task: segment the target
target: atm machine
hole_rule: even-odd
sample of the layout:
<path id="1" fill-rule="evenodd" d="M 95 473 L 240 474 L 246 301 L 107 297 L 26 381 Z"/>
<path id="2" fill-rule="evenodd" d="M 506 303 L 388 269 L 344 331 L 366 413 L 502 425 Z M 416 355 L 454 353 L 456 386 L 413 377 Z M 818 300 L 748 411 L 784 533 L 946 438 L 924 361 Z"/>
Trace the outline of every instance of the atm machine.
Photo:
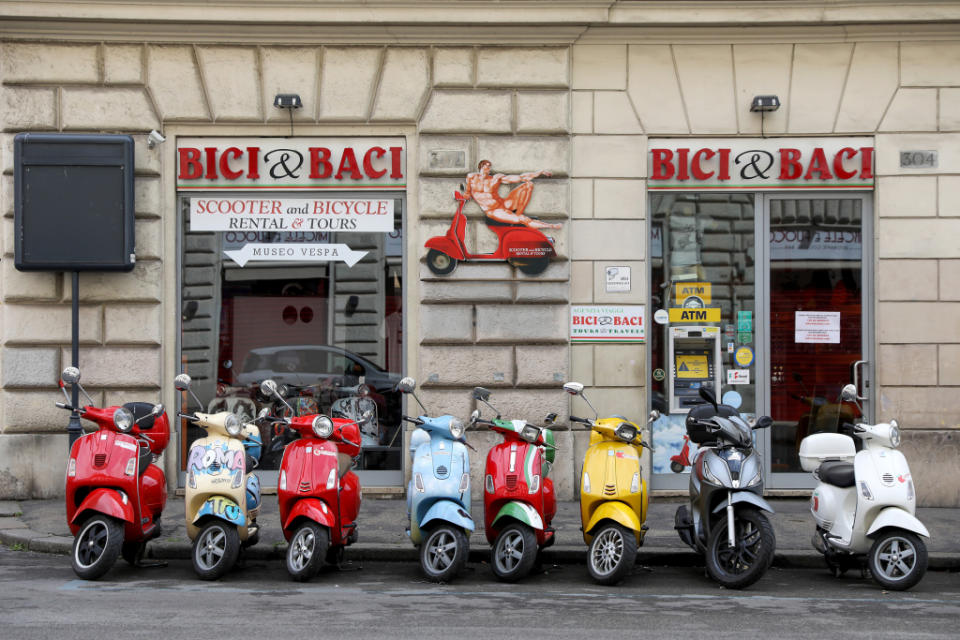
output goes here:
<path id="1" fill-rule="evenodd" d="M 705 403 L 699 396 L 699 388 L 704 387 L 712 390 L 715 395 L 720 396 L 722 373 L 720 326 L 670 326 L 668 349 L 670 371 L 668 388 L 670 413 L 687 413 L 691 408 Z"/>

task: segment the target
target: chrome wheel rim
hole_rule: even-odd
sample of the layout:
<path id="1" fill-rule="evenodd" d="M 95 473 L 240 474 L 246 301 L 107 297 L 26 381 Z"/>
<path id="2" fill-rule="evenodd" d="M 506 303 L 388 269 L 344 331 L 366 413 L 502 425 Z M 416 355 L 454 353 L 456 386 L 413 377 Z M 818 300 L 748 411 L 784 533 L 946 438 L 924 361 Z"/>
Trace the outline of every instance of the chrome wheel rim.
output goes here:
<path id="1" fill-rule="evenodd" d="M 297 572 L 302 571 L 309 563 L 313 556 L 315 548 L 315 536 L 312 530 L 303 527 L 297 534 L 290 545 L 290 553 L 289 555 L 291 568 Z"/>
<path id="2" fill-rule="evenodd" d="M 451 262 L 451 258 L 447 255 L 442 253 L 436 253 L 433 258 L 433 266 L 439 270 L 443 270 L 449 267 Z"/>
<path id="3" fill-rule="evenodd" d="M 506 574 L 515 570 L 521 561 L 525 550 L 524 545 L 523 537 L 519 531 L 513 529 L 499 537 L 496 548 L 495 557 L 495 561 L 500 572 Z"/>
<path id="4" fill-rule="evenodd" d="M 917 559 L 916 548 L 909 540 L 903 537 L 896 536 L 886 540 L 878 550 L 876 564 L 879 571 L 884 578 L 891 581 L 903 580 L 911 574 L 916 567 Z"/>
<path id="5" fill-rule="evenodd" d="M 95 564 L 102 556 L 109 540 L 109 531 L 104 521 L 97 520 L 88 524 L 79 534 L 75 554 L 75 559 L 79 566 L 85 569 Z"/>
<path id="6" fill-rule="evenodd" d="M 598 575 L 605 576 L 613 572 L 621 562 L 624 552 L 624 540 L 620 531 L 614 528 L 608 528 L 602 532 L 594 539 L 590 555 L 591 566 Z"/>
<path id="7" fill-rule="evenodd" d="M 226 551 L 227 539 L 226 533 L 222 527 L 217 526 L 206 529 L 201 535 L 197 542 L 196 557 L 199 566 L 205 571 L 209 571 L 215 568 L 222 559 Z"/>
<path id="8" fill-rule="evenodd" d="M 426 560 L 427 568 L 433 573 L 438 574 L 448 569 L 453 564 L 456 554 L 457 541 L 451 532 L 445 530 L 441 530 L 431 535 L 427 542 L 427 549 Z"/>

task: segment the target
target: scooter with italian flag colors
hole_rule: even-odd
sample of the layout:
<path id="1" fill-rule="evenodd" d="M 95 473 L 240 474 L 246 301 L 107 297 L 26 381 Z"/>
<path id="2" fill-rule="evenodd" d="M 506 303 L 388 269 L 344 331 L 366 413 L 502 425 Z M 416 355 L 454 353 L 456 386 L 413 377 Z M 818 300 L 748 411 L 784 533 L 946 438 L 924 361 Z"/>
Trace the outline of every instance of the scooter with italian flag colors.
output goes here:
<path id="1" fill-rule="evenodd" d="M 556 450 L 554 434 L 550 429 L 530 424 L 523 420 L 505 420 L 489 401 L 490 391 L 480 386 L 473 389 L 472 397 L 493 409 L 497 415 L 492 421 L 479 419 L 479 410 L 473 422 L 484 425 L 503 435 L 504 440 L 489 450 L 486 461 L 484 488 L 484 515 L 486 538 L 492 546 L 490 565 L 497 578 L 506 582 L 514 582 L 525 577 L 531 572 L 542 549 L 550 546 L 555 542 L 554 530 L 550 525 L 556 513 L 556 498 L 552 480 L 547 477 L 555 457 Z M 552 425 L 557 415 L 551 412 L 546 419 L 546 426 Z"/>
<path id="2" fill-rule="evenodd" d="M 602 419 L 583 394 L 583 384 L 569 381 L 562 388 L 569 394 L 582 397 L 595 413 L 593 420 L 571 416 L 569 421 L 586 425 L 591 429 L 589 446 L 584 459 L 580 489 L 580 508 L 584 541 L 589 545 L 587 564 L 590 575 L 597 584 L 612 585 L 621 582 L 633 569 L 638 547 L 642 545 L 647 528 L 645 524 L 648 501 L 648 491 L 642 477 L 641 448 L 645 447 L 653 451 L 653 447 L 643 441 L 640 426 L 622 416 L 616 415 Z M 652 410 L 648 419 L 651 423 L 659 417 L 659 411 Z"/>
<path id="3" fill-rule="evenodd" d="M 411 434 L 410 449 L 413 455 L 411 479 L 407 489 L 407 504 L 409 523 L 407 534 L 415 546 L 419 547 L 421 568 L 427 578 L 437 582 L 449 582 L 459 574 L 466 565 L 469 552 L 469 534 L 476 528 L 471 513 L 469 461 L 464 436 L 465 426 L 462 421 L 450 415 L 409 417 L 404 415 L 403 420 L 418 426 Z M 426 414 L 426 409 L 414 394 L 415 380 L 405 376 L 397 385 L 397 391 L 413 396 Z"/>

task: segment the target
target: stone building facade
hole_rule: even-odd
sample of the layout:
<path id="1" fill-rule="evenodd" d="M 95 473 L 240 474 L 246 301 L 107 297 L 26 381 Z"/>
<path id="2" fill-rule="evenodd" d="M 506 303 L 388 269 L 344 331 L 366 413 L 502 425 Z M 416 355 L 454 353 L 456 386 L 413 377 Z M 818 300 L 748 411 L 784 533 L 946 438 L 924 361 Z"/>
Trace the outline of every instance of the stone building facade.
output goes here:
<path id="1" fill-rule="evenodd" d="M 570 305 L 645 305 L 649 333 L 656 308 L 651 289 L 650 140 L 862 137 L 874 148 L 874 183 L 867 191 L 872 219 L 869 310 L 873 418 L 899 419 L 922 505 L 960 505 L 957 428 L 960 424 L 960 243 L 960 7 L 951 2 L 786 2 L 756 10 L 755 3 L 619 2 L 499 2 L 496 16 L 472 2 L 364 3 L 364 9 L 332 2 L 241 3 L 222 0 L 200 12 L 179 3 L 153 2 L 133 16 L 114 3 L 0 3 L 0 121 L 2 125 L 2 259 L 0 263 L 0 497 L 50 497 L 62 493 L 66 416 L 54 407 L 57 374 L 70 358 L 70 275 L 19 272 L 13 266 L 13 137 L 20 132 L 96 132 L 132 134 L 136 142 L 136 268 L 130 273 L 80 275 L 80 361 L 86 387 L 96 402 L 111 404 L 136 399 L 179 405 L 171 381 L 180 370 L 179 227 L 176 175 L 178 138 L 259 137 L 402 137 L 406 144 L 404 271 L 405 374 L 416 376 L 427 408 L 465 418 L 475 406 L 469 389 L 485 385 L 503 415 L 539 421 L 550 410 L 560 413 L 555 480 L 561 499 L 574 499 L 588 433 L 568 425 L 567 416 L 590 413 L 559 390 L 563 380 L 579 380 L 598 411 L 640 419 L 651 407 L 652 354 L 646 344 L 570 344 Z M 563 226 L 551 232 L 559 255 L 542 275 L 526 275 L 504 262 L 464 263 L 448 276 L 433 275 L 423 262 L 426 239 L 445 233 L 455 206 L 452 194 L 483 158 L 508 175 L 540 170 L 527 213 Z M 468 210 L 467 245 L 492 252 L 496 242 L 475 207 Z M 472 432 L 474 486 L 482 486 L 483 457 L 495 437 Z M 631 290 L 607 292 L 604 278 L 608 266 L 631 267 Z M 761 119 L 748 108 L 754 95 L 778 94 L 784 106 Z M 903 165 L 900 154 L 918 150 L 937 153 L 935 167 Z M 298 93 L 304 104 L 293 115 L 272 106 L 276 93 Z M 172 485 L 180 462 L 172 445 L 165 462 Z M 148 149 L 147 132 L 160 130 L 168 142 Z"/>

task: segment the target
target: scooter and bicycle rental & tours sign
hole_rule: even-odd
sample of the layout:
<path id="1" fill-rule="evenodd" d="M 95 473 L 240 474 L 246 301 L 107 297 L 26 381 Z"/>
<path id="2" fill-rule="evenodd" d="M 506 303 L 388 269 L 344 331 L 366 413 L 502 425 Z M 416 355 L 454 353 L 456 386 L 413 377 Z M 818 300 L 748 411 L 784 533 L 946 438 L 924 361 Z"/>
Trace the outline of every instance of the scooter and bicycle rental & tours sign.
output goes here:
<path id="1" fill-rule="evenodd" d="M 406 189 L 406 162 L 404 138 L 180 138 L 177 149 L 177 188 L 181 195 L 189 193 L 189 214 L 191 231 L 215 231 L 230 235 L 224 254 L 242 267 L 249 261 L 342 261 L 351 267 L 367 253 L 353 250 L 346 244 L 329 243 L 330 232 L 370 232 L 391 234 L 395 233 L 395 197 Z M 371 192 L 369 197 L 345 197 L 316 195 L 322 191 Z"/>

